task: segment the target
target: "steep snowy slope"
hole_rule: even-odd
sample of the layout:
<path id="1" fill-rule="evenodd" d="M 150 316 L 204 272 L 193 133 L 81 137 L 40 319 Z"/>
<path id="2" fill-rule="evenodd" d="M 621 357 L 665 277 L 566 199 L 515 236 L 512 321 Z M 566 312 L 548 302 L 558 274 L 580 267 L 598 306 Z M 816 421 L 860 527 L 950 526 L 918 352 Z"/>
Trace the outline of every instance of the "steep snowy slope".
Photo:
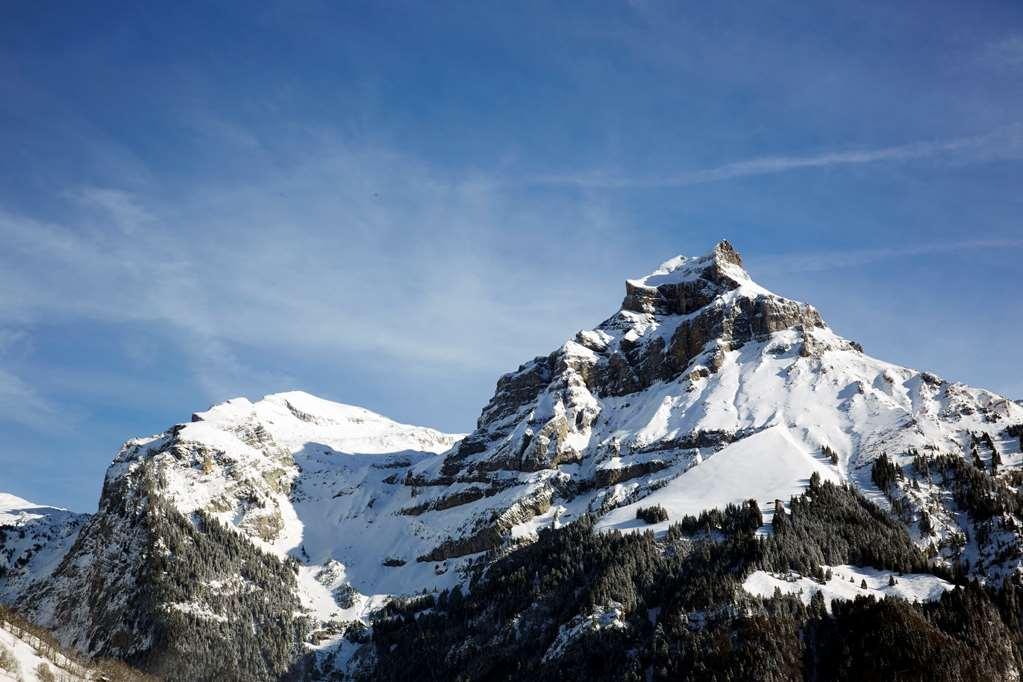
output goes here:
<path id="1" fill-rule="evenodd" d="M 80 529 L 89 517 L 62 509 L 36 504 L 7 493 L 0 493 L 0 603 L 14 602 L 29 586 L 33 581 L 45 579 L 53 572 L 75 540 Z"/>
<path id="2" fill-rule="evenodd" d="M 671 522 L 687 514 L 695 516 L 708 509 L 723 508 L 729 504 L 740 504 L 750 499 L 771 503 L 775 500 L 785 501 L 803 492 L 810 477 L 816 472 L 824 480 L 840 481 L 840 477 L 824 458 L 808 451 L 795 440 L 783 425 L 774 425 L 727 446 L 702 463 L 664 485 L 639 501 L 612 510 L 598 524 L 598 528 L 634 529 L 659 531 L 666 530 Z M 662 505 L 669 513 L 669 520 L 649 525 L 636 517 L 637 507 Z M 773 514 L 773 506 L 763 509 L 765 521 L 769 522 Z"/>
<path id="3" fill-rule="evenodd" d="M 774 295 L 750 280 L 736 251 L 724 241 L 705 257 L 675 257 L 648 276 L 626 282 L 626 298 L 613 317 L 501 378 L 473 433 L 463 438 L 394 422 L 374 413 L 296 392 L 225 402 L 158 436 L 126 442 L 107 473 L 100 505 L 54 573 L 31 589 L 14 592 L 19 607 L 70 645 L 90 654 L 122 657 L 157 673 L 200 660 L 206 669 L 243 667 L 251 679 L 270 679 L 284 673 L 304 648 L 328 649 L 340 640 L 344 622 L 363 618 L 393 595 L 450 587 L 546 526 L 559 526 L 592 512 L 603 529 L 662 529 L 686 514 L 754 498 L 768 521 L 777 504 L 803 491 L 814 473 L 823 480 L 848 481 L 900 516 L 919 546 L 947 564 L 969 560 L 969 571 L 997 578 L 1019 566 L 1021 432 L 1023 407 L 1005 398 L 872 358 L 828 328 L 814 307 Z M 636 519 L 636 508 L 663 505 L 669 521 L 648 527 Z M 984 499 L 995 499 L 979 513 L 963 480 Z M 956 469 L 948 457 L 974 468 Z M 231 652 L 257 650 L 258 658 Z"/>

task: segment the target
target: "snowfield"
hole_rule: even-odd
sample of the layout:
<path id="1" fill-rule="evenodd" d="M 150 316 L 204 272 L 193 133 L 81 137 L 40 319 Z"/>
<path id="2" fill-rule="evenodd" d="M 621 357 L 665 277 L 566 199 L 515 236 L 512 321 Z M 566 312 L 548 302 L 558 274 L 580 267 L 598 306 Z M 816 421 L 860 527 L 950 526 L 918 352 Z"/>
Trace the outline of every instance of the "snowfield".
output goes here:
<path id="1" fill-rule="evenodd" d="M 832 570 L 832 578 L 823 585 L 810 578 L 793 574 L 778 575 L 762 571 L 755 571 L 743 582 L 743 589 L 749 594 L 764 598 L 772 597 L 777 589 L 783 594 L 797 595 L 807 606 L 816 592 L 821 593 L 829 611 L 833 600 L 852 600 L 859 596 L 873 596 L 879 599 L 891 596 L 911 601 L 936 601 L 947 591 L 954 589 L 954 585 L 936 576 L 925 574 L 902 574 L 865 567 L 840 565 L 835 567 L 822 566 L 822 570 Z M 889 584 L 892 577 L 897 583 L 893 586 Z M 867 585 L 866 589 L 861 587 L 863 580 Z"/>
<path id="2" fill-rule="evenodd" d="M 704 510 L 724 507 L 730 503 L 741 504 L 750 499 L 757 499 L 767 525 L 773 516 L 775 499 L 786 502 L 805 491 L 812 473 L 818 473 L 822 479 L 840 483 L 840 475 L 818 454 L 812 454 L 792 436 L 785 426 L 775 425 L 726 447 L 691 468 L 659 489 L 638 501 L 613 510 L 598 522 L 597 528 L 627 531 L 666 531 L 669 525 L 685 514 L 697 516 Z M 660 504 L 668 511 L 670 520 L 650 525 L 635 517 L 637 508 Z"/>

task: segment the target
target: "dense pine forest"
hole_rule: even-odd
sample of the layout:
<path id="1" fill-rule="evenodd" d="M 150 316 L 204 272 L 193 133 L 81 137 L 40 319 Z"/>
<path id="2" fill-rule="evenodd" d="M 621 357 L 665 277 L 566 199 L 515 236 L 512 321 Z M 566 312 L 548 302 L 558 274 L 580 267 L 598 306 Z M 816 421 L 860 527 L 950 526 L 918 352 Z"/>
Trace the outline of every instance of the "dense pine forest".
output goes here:
<path id="1" fill-rule="evenodd" d="M 535 544 L 519 548 L 495 563 L 469 587 L 395 603 L 376 620 L 372 634 L 377 666 L 366 679 L 592 680 L 596 679 L 815 680 L 913 679 L 983 680 L 1004 679 L 1023 656 L 1023 594 L 1016 578 L 995 589 L 959 577 L 957 587 L 936 602 L 919 604 L 893 598 L 859 597 L 851 601 L 835 601 L 829 610 L 819 592 L 808 605 L 787 594 L 761 599 L 743 593 L 740 583 L 752 570 L 797 571 L 811 576 L 822 572 L 821 564 L 863 564 L 891 570 L 893 583 L 904 572 L 934 572 L 954 580 L 948 572 L 933 568 L 896 520 L 850 488 L 814 479 L 807 493 L 791 500 L 791 513 L 776 513 L 770 534 L 758 538 L 759 514 L 755 502 L 684 519 L 673 525 L 663 542 L 648 534 L 595 533 L 589 516 L 561 529 L 543 531 Z M 559 647 L 559 623 L 577 622 L 613 608 L 620 618 L 607 627 L 588 628 Z"/>

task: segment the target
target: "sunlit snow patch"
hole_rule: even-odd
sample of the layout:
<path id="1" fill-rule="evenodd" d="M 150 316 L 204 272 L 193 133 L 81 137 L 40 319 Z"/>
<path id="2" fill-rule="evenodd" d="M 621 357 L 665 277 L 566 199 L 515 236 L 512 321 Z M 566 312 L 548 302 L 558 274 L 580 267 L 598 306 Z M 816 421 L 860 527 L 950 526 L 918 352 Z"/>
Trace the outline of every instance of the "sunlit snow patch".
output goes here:
<path id="1" fill-rule="evenodd" d="M 954 585 L 936 576 L 927 574 L 898 574 L 891 571 L 845 565 L 830 567 L 833 577 L 823 585 L 812 579 L 792 573 L 782 574 L 755 571 L 743 582 L 743 590 L 755 596 L 767 598 L 772 597 L 777 589 L 783 594 L 797 595 L 804 604 L 809 604 L 814 594 L 820 591 L 830 612 L 832 600 L 838 599 L 851 600 L 859 596 L 871 595 L 879 599 L 888 596 L 895 596 L 911 601 L 933 601 L 939 599 L 944 592 L 954 589 Z M 821 566 L 824 571 L 828 570 L 829 566 Z M 867 588 L 861 587 L 865 581 Z M 891 585 L 892 578 L 896 584 Z"/>
<path id="2" fill-rule="evenodd" d="M 765 522 L 769 523 L 773 513 L 774 500 L 779 499 L 787 503 L 790 498 L 804 492 L 813 473 L 819 473 L 823 480 L 840 482 L 839 474 L 820 457 L 812 454 L 795 440 L 786 427 L 777 425 L 736 442 L 722 449 L 660 489 L 636 502 L 611 511 L 597 523 L 598 528 L 628 531 L 663 531 L 685 514 L 696 515 L 705 510 L 724 507 L 730 503 L 740 504 L 750 499 L 756 499 L 764 513 Z M 669 517 L 667 521 L 649 525 L 635 517 L 637 508 L 660 504 L 667 510 Z"/>

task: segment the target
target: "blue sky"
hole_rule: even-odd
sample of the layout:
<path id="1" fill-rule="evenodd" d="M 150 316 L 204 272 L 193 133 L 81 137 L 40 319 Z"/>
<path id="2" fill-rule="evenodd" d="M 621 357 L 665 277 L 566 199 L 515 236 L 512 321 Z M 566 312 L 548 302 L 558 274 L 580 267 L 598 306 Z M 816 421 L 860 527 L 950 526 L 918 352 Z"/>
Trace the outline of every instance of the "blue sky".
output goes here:
<path id="1" fill-rule="evenodd" d="M 627 277 L 641 275 L 676 253 L 703 253 L 722 237 L 739 247 L 754 278 L 780 294 L 814 303 L 833 327 L 879 357 L 1021 398 L 1023 209 L 1023 6 L 1019 2 L 607 3 L 267 3 L 259 10 L 250 3 L 4 3 L 0 20 L 0 490 L 81 510 L 94 508 L 105 468 L 122 440 L 159 431 L 220 400 L 297 388 L 451 431 L 470 431 L 498 376 L 615 312 Z"/>

